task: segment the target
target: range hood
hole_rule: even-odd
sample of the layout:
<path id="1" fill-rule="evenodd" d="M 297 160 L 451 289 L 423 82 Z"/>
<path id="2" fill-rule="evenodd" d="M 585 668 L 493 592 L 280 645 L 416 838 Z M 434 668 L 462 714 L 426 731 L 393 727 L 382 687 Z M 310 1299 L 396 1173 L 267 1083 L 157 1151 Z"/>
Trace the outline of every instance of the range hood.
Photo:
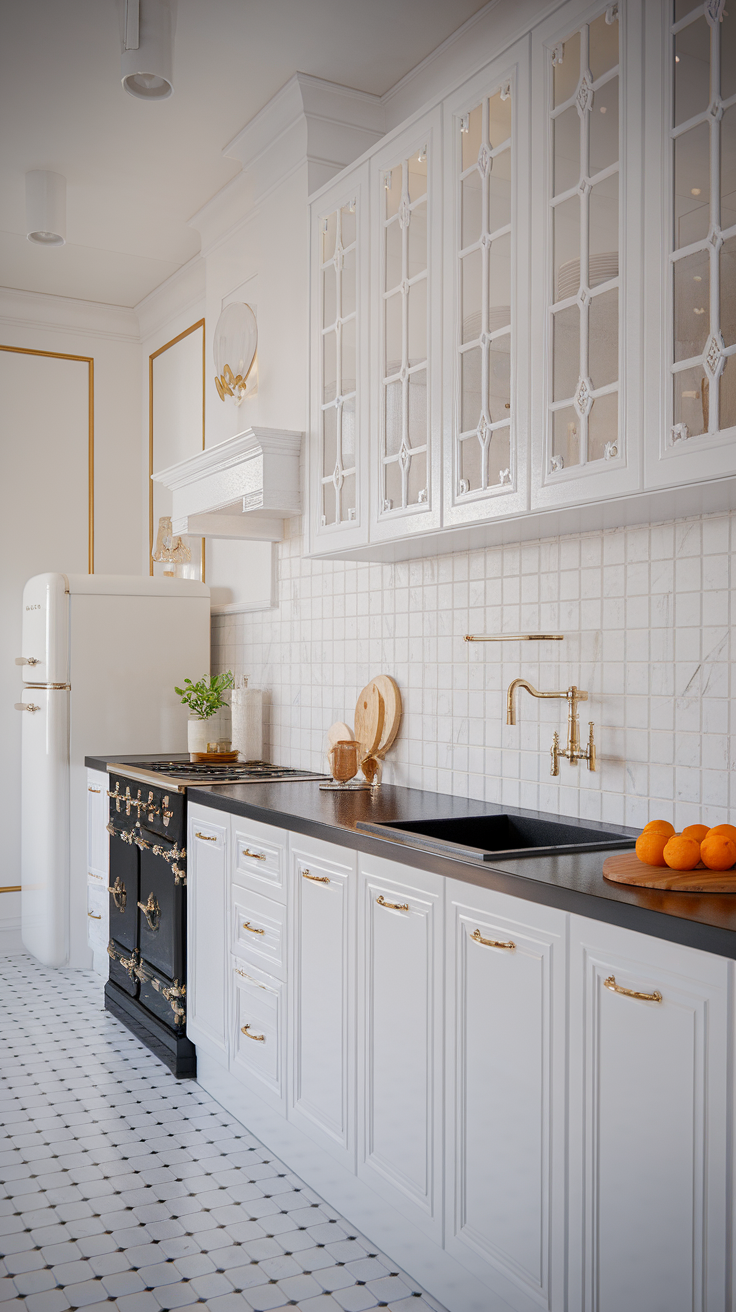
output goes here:
<path id="1" fill-rule="evenodd" d="M 258 427 L 249 429 L 186 460 L 151 475 L 152 479 L 172 492 L 172 527 L 174 534 L 230 539 L 283 540 L 283 520 L 301 514 L 300 471 L 301 432 Z"/>

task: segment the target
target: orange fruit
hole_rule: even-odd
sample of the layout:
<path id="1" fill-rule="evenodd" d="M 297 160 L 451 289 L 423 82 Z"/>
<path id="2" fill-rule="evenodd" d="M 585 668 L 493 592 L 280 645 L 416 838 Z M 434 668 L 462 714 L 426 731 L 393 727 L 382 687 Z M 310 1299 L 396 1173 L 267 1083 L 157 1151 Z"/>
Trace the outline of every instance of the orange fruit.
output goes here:
<path id="1" fill-rule="evenodd" d="M 735 842 L 736 842 L 736 827 L 729 824 L 724 824 L 711 828 L 708 832 L 709 835 L 713 834 L 718 835 L 725 835 Z"/>
<path id="2" fill-rule="evenodd" d="M 637 857 L 646 864 L 654 866 L 665 866 L 665 862 L 663 854 L 666 845 L 669 841 L 669 835 L 657 831 L 645 830 L 636 841 L 635 849 Z"/>
<path id="3" fill-rule="evenodd" d="M 702 824 L 695 824 L 687 826 L 683 829 L 682 834 L 693 838 L 697 841 L 702 843 L 703 840 L 710 831 L 708 827 Z"/>
<path id="4" fill-rule="evenodd" d="M 729 870 L 736 862 L 736 841 L 726 834 L 711 831 L 703 841 L 700 848 L 701 858 L 705 866 L 712 870 Z M 729 825 L 722 828 L 731 828 Z"/>
<path id="5" fill-rule="evenodd" d="M 654 831 L 665 834 L 669 837 L 675 834 L 675 829 L 670 823 L 664 820 L 653 820 L 647 824 L 642 832 L 645 833 Z"/>
<path id="6" fill-rule="evenodd" d="M 664 848 L 663 856 L 666 865 L 675 870 L 690 870 L 699 864 L 701 854 L 701 845 L 696 839 L 682 834 L 676 834 L 669 838 Z"/>

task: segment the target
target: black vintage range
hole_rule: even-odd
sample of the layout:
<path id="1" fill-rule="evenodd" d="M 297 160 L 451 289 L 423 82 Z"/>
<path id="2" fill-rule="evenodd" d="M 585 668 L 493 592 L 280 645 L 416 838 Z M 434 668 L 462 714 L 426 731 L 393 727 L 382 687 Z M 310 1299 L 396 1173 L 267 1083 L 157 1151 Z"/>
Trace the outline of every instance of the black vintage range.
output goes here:
<path id="1" fill-rule="evenodd" d="M 260 762 L 220 765 L 191 763 L 187 757 L 173 758 L 147 758 L 124 762 L 107 762 L 109 809 L 110 858 L 109 862 L 110 934 L 108 948 L 110 971 L 105 990 L 105 1005 L 180 1078 L 196 1075 L 196 1051 L 186 1034 L 186 785 L 203 786 L 234 782 L 281 781 L 325 778 L 307 771 L 285 769 Z"/>

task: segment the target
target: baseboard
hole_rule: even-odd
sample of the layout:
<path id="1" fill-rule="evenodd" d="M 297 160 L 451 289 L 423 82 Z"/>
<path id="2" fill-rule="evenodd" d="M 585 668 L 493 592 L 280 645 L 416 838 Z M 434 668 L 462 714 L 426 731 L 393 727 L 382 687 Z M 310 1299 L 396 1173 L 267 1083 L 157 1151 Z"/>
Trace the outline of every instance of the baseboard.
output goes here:
<path id="1" fill-rule="evenodd" d="M 259 1139 L 331 1206 L 337 1210 L 384 1253 L 391 1258 L 451 1312 L 513 1312 L 508 1304 L 424 1234 L 409 1220 L 292 1124 L 267 1105 L 216 1061 L 198 1048 L 197 1082 L 249 1131 Z"/>
<path id="2" fill-rule="evenodd" d="M 21 937 L 21 921 L 20 917 L 0 919 L 0 956 L 7 957 L 21 954 L 24 950 Z"/>

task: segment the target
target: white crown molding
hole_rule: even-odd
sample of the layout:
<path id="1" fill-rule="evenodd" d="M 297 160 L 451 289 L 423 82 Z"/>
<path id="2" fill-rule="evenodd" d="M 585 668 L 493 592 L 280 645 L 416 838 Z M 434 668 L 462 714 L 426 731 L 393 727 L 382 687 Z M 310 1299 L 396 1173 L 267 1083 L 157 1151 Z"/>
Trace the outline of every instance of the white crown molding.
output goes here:
<path id="1" fill-rule="evenodd" d="M 160 335 L 161 329 L 169 330 L 173 320 L 180 318 L 196 319 L 204 316 L 206 288 L 206 264 L 201 255 L 196 255 L 138 303 L 134 308 L 139 330 L 140 340 L 145 343 L 151 338 Z"/>
<path id="2" fill-rule="evenodd" d="M 84 337 L 104 338 L 133 343 L 139 343 L 138 318 L 131 308 L 0 286 L 0 324 L 5 327 L 48 330 L 65 334 L 71 333 Z"/>

